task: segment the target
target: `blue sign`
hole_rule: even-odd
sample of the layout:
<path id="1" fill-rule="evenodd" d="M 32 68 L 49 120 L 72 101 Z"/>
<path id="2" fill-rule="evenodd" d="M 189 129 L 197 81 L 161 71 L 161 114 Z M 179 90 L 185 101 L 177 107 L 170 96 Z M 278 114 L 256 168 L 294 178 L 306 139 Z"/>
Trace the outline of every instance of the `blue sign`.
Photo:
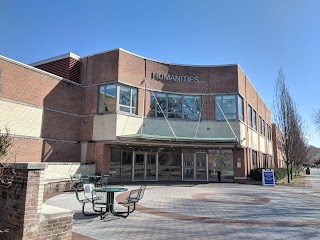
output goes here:
<path id="1" fill-rule="evenodd" d="M 268 170 L 270 169 L 263 169 L 262 172 L 262 180 L 263 186 L 275 186 L 274 170 L 272 169 Z"/>

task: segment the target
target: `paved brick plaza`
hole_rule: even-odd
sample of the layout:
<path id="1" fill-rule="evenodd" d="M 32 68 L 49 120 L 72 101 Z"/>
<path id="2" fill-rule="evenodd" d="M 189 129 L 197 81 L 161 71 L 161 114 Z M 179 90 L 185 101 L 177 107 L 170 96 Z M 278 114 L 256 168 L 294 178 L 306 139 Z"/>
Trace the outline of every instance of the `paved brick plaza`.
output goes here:
<path id="1" fill-rule="evenodd" d="M 213 184 L 158 186 L 148 186 L 143 199 L 139 203 L 137 210 L 126 219 L 110 216 L 103 220 L 98 217 L 84 217 L 81 212 L 81 205 L 76 199 L 75 194 L 71 192 L 58 195 L 46 201 L 47 204 L 74 210 L 74 221 L 73 225 L 74 239 L 188 239 L 320 239 L 320 171 L 312 169 L 311 175 L 307 176 L 308 186 L 303 188 L 279 186 L 273 187 L 266 187 L 254 185 L 226 184 Z M 117 201 L 124 199 L 128 193 L 117 194 Z M 125 186 L 130 190 L 139 186 Z M 124 208 L 117 204 L 116 209 Z"/>

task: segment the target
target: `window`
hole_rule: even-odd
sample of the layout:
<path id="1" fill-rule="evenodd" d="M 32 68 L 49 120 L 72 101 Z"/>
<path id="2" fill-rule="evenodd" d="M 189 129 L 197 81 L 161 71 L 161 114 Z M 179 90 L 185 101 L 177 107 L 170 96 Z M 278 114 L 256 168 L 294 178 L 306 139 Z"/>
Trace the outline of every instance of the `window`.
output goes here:
<path id="1" fill-rule="evenodd" d="M 256 131 L 257 129 L 257 114 L 255 110 L 253 110 L 253 127 Z"/>
<path id="2" fill-rule="evenodd" d="M 237 113 L 236 96 L 234 95 L 223 95 L 221 96 L 216 96 L 215 99 L 215 104 L 216 120 L 225 120 L 225 118 L 229 120 L 236 120 L 237 118 Z"/>
<path id="3" fill-rule="evenodd" d="M 119 110 L 123 112 L 127 112 L 130 113 L 135 114 L 137 113 L 136 109 L 137 110 L 136 106 L 137 104 L 137 89 L 135 88 L 130 87 L 122 85 L 120 85 L 120 89 L 119 106 Z"/>
<path id="4" fill-rule="evenodd" d="M 137 89 L 129 86 L 112 84 L 107 84 L 109 85 L 103 85 L 99 87 L 99 100 L 98 113 L 102 114 L 107 113 L 115 113 L 117 108 L 117 102 L 119 105 L 119 111 L 125 112 L 133 114 L 137 114 Z M 117 88 L 119 88 L 119 97 L 117 100 Z"/>
<path id="5" fill-rule="evenodd" d="M 182 96 L 180 95 L 168 95 L 168 118 L 182 118 Z"/>
<path id="6" fill-rule="evenodd" d="M 258 167 L 257 162 L 257 152 L 256 151 L 252 151 L 252 168 L 257 168 Z"/>
<path id="7" fill-rule="evenodd" d="M 269 166 L 268 167 L 267 155 L 266 154 L 262 154 L 262 158 L 263 166 L 264 168 L 268 168 Z"/>
<path id="8" fill-rule="evenodd" d="M 238 98 L 238 119 L 242 121 L 244 120 L 243 111 L 243 100 L 239 95 Z"/>
<path id="9" fill-rule="evenodd" d="M 160 93 L 154 93 L 153 95 L 151 92 L 150 103 L 150 110 L 149 117 L 164 117 L 164 115 L 169 118 L 184 119 L 188 119 L 198 121 L 200 117 L 201 107 L 201 96 L 188 96 L 172 94 Z"/>
<path id="10" fill-rule="evenodd" d="M 188 119 L 196 121 L 198 121 L 200 117 L 201 107 L 201 98 L 197 96 L 196 97 L 192 96 L 184 96 L 183 99 L 183 107 L 184 119 Z"/>
<path id="11" fill-rule="evenodd" d="M 103 114 L 107 112 L 108 113 L 115 113 L 116 111 L 116 85 L 114 84 L 109 84 L 111 85 L 101 86 L 99 88 L 99 102 L 98 113 Z"/>
<path id="12" fill-rule="evenodd" d="M 216 96 L 215 97 L 215 119 L 218 120 L 226 120 L 224 119 L 233 120 L 243 120 L 243 101 L 241 97 L 237 95 L 218 95 Z"/>
<path id="13" fill-rule="evenodd" d="M 265 136 L 265 121 L 261 118 L 263 117 L 259 116 L 260 128 L 260 134 L 264 136 Z"/>
<path id="14" fill-rule="evenodd" d="M 268 132 L 268 138 L 271 142 L 272 138 L 272 130 L 270 126 L 268 126 L 269 131 Z"/>
<path id="15" fill-rule="evenodd" d="M 248 125 L 251 127 L 253 127 L 252 114 L 252 108 L 249 104 L 248 107 Z"/>

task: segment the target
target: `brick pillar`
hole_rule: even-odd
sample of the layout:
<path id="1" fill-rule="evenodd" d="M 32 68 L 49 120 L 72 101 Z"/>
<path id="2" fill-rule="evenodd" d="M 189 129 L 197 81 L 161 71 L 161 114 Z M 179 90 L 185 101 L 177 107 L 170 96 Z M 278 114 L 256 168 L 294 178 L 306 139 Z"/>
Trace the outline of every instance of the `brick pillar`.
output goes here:
<path id="1" fill-rule="evenodd" d="M 245 149 L 233 149 L 234 169 L 234 181 L 237 182 L 246 182 L 247 177 L 246 174 L 246 154 Z"/>
<path id="2" fill-rule="evenodd" d="M 95 143 L 94 146 L 94 160 L 96 164 L 96 172 L 99 174 L 108 174 L 110 170 L 111 154 L 111 146 L 103 143 Z"/>
<path id="3" fill-rule="evenodd" d="M 10 188 L 0 188 L 0 203 L 2 214 L 0 214 L 0 228 L 9 229 L 9 233 L 3 234 L 0 237 L 2 239 L 35 239 L 39 228 L 38 221 L 43 199 L 43 185 L 40 185 L 40 181 L 45 168 L 47 164 L 41 163 L 16 163 L 14 166 L 16 173 L 16 175 Z"/>
<path id="4" fill-rule="evenodd" d="M 46 163 L 15 163 L 14 165 L 16 176 L 14 177 L 12 185 L 8 188 L 0 187 L 0 204 L 1 208 L 0 221 L 0 229 L 9 229 L 9 233 L 0 233 L 0 239 L 4 240 L 15 239 L 20 239 L 24 240 L 31 239 L 47 239 L 45 240 L 54 239 L 64 239 L 71 240 L 71 228 L 61 228 L 61 234 L 59 228 L 59 236 L 52 231 L 57 230 L 56 226 L 51 225 L 51 234 L 43 237 L 43 228 L 41 220 L 43 213 L 44 171 L 46 167 Z M 68 222 L 72 227 L 72 212 L 65 210 L 64 212 L 64 216 L 70 217 Z M 53 214 L 54 221 L 59 222 L 60 218 Z M 52 214 L 46 214 L 47 218 L 52 218 Z"/>

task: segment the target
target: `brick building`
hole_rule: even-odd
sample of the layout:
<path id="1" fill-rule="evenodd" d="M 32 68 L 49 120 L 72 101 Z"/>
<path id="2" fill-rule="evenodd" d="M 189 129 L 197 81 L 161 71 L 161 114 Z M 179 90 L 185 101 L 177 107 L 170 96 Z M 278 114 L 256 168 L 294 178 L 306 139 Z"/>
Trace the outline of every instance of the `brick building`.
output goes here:
<path id="1" fill-rule="evenodd" d="M 1 84 L 0 99 L 0 126 L 7 126 L 15 139 L 15 144 L 8 157 L 11 161 L 64 162 L 96 162 L 98 173 L 113 173 L 112 180 L 117 182 L 140 181 L 223 181 L 240 182 L 245 180 L 250 169 L 257 167 L 274 167 L 271 127 L 271 113 L 239 65 L 205 66 L 194 66 L 164 63 L 139 56 L 121 49 L 115 49 L 109 51 L 84 57 L 69 53 L 28 65 L 0 56 Z"/>

